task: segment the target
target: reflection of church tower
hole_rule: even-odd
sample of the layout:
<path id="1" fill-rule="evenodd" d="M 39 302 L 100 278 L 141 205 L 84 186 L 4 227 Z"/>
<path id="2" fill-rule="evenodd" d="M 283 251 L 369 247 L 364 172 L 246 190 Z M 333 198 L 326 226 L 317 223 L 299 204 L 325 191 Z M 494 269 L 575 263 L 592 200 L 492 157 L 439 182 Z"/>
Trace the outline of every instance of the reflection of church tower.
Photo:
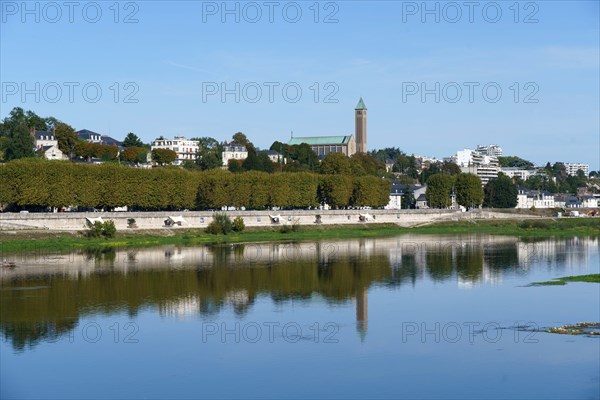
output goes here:
<path id="1" fill-rule="evenodd" d="M 356 149 L 357 153 L 367 153 L 367 109 L 361 97 L 355 109 L 355 131 Z"/>
<path id="2" fill-rule="evenodd" d="M 359 333 L 362 342 L 364 342 L 366 335 L 368 327 L 368 289 L 364 288 L 358 291 L 356 298 L 356 316 L 357 330 Z"/>

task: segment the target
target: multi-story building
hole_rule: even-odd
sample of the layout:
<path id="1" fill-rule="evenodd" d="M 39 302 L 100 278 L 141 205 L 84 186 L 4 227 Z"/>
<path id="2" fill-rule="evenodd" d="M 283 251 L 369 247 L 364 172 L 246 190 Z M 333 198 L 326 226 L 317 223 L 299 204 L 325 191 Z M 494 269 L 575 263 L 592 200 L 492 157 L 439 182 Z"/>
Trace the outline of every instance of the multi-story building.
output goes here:
<path id="1" fill-rule="evenodd" d="M 232 142 L 233 143 L 225 143 L 223 146 L 222 160 L 223 164 L 223 169 L 228 167 L 229 160 L 237 160 L 244 161 L 248 156 L 248 152 L 246 147 Z"/>
<path id="2" fill-rule="evenodd" d="M 98 144 L 102 144 L 102 135 L 98 133 L 85 129 L 76 132 L 79 138 L 80 139 L 91 143 Z"/>
<path id="3" fill-rule="evenodd" d="M 517 204 L 516 208 L 528 209 L 533 207 L 538 208 L 556 208 L 555 195 L 549 192 L 545 191 L 528 190 L 528 189 L 520 187 L 518 190 L 517 199 Z"/>
<path id="4" fill-rule="evenodd" d="M 151 143 L 151 150 L 158 149 L 166 149 L 171 150 L 177 153 L 177 157 L 173 164 L 178 165 L 182 165 L 186 161 L 195 161 L 200 150 L 198 141 L 189 140 L 184 137 L 176 137 L 173 139 L 164 139 L 162 136 Z"/>
<path id="5" fill-rule="evenodd" d="M 58 141 L 55 136 L 55 129 L 53 128 L 49 131 L 37 131 L 35 127 L 31 127 L 30 133 L 34 140 L 34 144 L 36 151 L 46 146 L 58 146 Z"/>
<path id="6" fill-rule="evenodd" d="M 38 152 L 42 152 L 45 158 L 51 160 L 62 160 L 67 159 L 63 152 L 59 149 L 58 145 L 58 141 L 55 135 L 55 129 L 53 128 L 49 131 L 37 131 L 35 127 L 31 127 L 30 133 L 34 140 L 34 149 Z"/>
<path id="7" fill-rule="evenodd" d="M 492 156 L 497 157 L 501 157 L 503 153 L 503 151 L 501 147 L 495 144 L 490 144 L 492 145 L 478 145 L 474 151 L 482 155 Z"/>
<path id="8" fill-rule="evenodd" d="M 539 170 L 535 169 L 525 169 L 517 167 L 501 167 L 499 171 L 511 178 L 516 178 L 520 179 L 524 181 L 528 179 L 529 177 L 537 174 Z"/>
<path id="9" fill-rule="evenodd" d="M 586 177 L 589 175 L 589 166 L 588 164 L 578 163 L 564 163 L 566 170 L 567 174 L 572 176 L 576 176 L 578 171 L 581 170 L 584 172 Z"/>
<path id="10" fill-rule="evenodd" d="M 497 157 L 488 155 L 484 155 L 474 150 L 469 149 L 465 149 L 461 151 L 457 151 L 456 155 L 445 160 L 454 162 L 460 167 L 462 172 L 477 175 L 481 180 L 483 185 L 487 184 L 488 181 L 497 177 L 500 170 Z"/>

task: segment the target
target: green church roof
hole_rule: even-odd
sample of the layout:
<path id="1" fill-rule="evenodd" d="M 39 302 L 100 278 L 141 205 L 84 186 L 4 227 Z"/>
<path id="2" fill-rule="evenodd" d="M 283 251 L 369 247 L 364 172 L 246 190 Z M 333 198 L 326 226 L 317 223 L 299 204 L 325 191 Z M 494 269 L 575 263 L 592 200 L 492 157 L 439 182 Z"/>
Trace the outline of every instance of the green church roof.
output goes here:
<path id="1" fill-rule="evenodd" d="M 367 109 L 362 98 L 363 97 L 361 97 L 355 109 L 356 110 L 367 110 Z"/>
<path id="2" fill-rule="evenodd" d="M 289 140 L 288 145 L 298 145 L 304 143 L 311 145 L 338 145 L 347 144 L 350 140 L 351 136 L 317 136 L 315 137 L 293 137 Z"/>

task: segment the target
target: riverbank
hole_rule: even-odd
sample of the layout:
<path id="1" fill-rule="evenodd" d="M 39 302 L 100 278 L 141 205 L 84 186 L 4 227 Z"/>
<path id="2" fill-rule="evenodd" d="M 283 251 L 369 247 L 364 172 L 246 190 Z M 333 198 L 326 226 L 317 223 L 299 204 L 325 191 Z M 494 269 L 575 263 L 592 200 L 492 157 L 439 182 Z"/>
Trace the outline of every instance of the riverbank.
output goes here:
<path id="1" fill-rule="evenodd" d="M 108 239 L 84 237 L 83 232 L 16 231 L 0 233 L 0 253 L 9 253 L 48 250 L 60 252 L 82 249 L 109 247 L 146 247 L 167 244 L 194 245 L 228 243 L 243 243 L 277 241 L 327 240 L 361 238 L 389 237 L 404 234 L 482 234 L 527 237 L 547 237 L 600 236 L 600 218 L 560 218 L 556 219 L 530 220 L 482 220 L 447 222 L 441 222 L 415 227 L 401 227 L 394 224 L 381 224 L 310 226 L 300 226 L 298 230 L 284 233 L 279 228 L 250 228 L 243 232 L 226 235 L 213 235 L 205 233 L 203 229 L 170 229 L 123 231 L 118 231 L 115 238 Z"/>

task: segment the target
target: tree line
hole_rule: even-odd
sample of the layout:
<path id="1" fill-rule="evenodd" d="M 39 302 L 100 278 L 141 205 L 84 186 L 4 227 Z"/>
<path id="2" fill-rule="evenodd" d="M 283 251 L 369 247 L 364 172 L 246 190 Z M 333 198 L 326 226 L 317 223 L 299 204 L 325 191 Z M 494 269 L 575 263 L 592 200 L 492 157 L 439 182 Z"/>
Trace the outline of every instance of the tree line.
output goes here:
<path id="1" fill-rule="evenodd" d="M 467 209 L 478 207 L 481 205 L 492 208 L 516 208 L 518 191 L 516 186 L 509 177 L 501 173 L 495 178 L 488 181 L 483 188 L 479 177 L 473 174 L 465 173 L 461 173 L 453 175 L 443 173 L 439 173 L 429 177 L 426 190 L 426 198 L 428 206 L 432 208 L 449 208 L 452 204 L 452 195 L 456 196 L 456 202 Z"/>
<path id="2" fill-rule="evenodd" d="M 220 209 L 224 206 L 252 209 L 317 207 L 325 202 L 335 208 L 371 206 L 375 208 L 387 205 L 389 200 L 390 181 L 371 176 L 330 176 L 305 172 L 293 173 L 269 173 L 254 171 L 235 174 L 223 170 L 191 171 L 174 167 L 154 168 L 150 170 L 131 168 L 115 164 L 92 165 L 34 159 L 13 160 L 0 166 L 0 204 L 19 208 L 76 206 L 109 209 L 124 206 L 137 210 L 214 209 Z"/>

